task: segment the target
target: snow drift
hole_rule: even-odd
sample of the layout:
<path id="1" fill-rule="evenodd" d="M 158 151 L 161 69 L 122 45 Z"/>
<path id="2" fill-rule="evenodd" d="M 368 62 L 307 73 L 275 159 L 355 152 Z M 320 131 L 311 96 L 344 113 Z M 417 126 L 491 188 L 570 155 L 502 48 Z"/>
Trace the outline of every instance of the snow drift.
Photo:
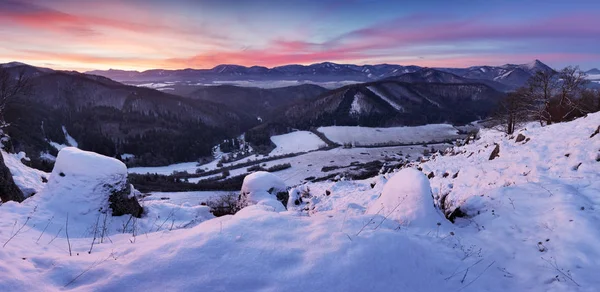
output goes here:
<path id="1" fill-rule="evenodd" d="M 384 216 L 389 219 L 394 220 L 406 226 L 413 226 L 425 228 L 435 228 L 437 224 L 446 220 L 436 211 L 428 178 L 422 172 L 412 168 L 406 168 L 393 175 L 385 185 L 381 195 L 366 211 L 367 214 L 376 214 Z"/>
<path id="2" fill-rule="evenodd" d="M 263 171 L 259 171 L 248 175 L 244 178 L 241 190 L 240 203 L 243 207 L 251 205 L 262 205 L 272 207 L 275 212 L 284 211 L 285 209 L 283 204 L 277 200 L 276 194 L 282 192 L 286 192 L 287 188 L 286 184 L 277 176 L 268 172 Z"/>

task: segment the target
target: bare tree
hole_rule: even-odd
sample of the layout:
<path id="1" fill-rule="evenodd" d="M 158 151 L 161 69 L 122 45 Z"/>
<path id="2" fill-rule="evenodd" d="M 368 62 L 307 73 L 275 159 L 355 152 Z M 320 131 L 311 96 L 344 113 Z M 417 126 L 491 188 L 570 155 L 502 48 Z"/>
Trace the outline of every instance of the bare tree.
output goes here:
<path id="1" fill-rule="evenodd" d="M 530 97 L 530 91 L 526 88 L 521 88 L 513 92 L 509 93 L 504 99 L 500 101 L 499 106 L 492 118 L 502 130 L 508 134 L 513 134 L 516 128 L 522 123 L 528 120 L 528 112 L 532 107 Z"/>
<path id="2" fill-rule="evenodd" d="M 10 72 L 9 68 L 4 67 L 0 65 L 0 126 L 5 124 L 4 114 L 7 106 L 18 98 L 25 95 L 30 94 L 32 87 L 31 79 L 25 75 L 24 71 L 14 74 Z"/>
<path id="3" fill-rule="evenodd" d="M 582 97 L 586 85 L 589 81 L 586 79 L 587 75 L 576 66 L 568 66 L 561 70 L 558 74 L 560 80 L 557 97 L 551 115 L 554 121 L 563 121 L 586 113 L 586 110 L 579 106 L 579 101 Z"/>
<path id="4" fill-rule="evenodd" d="M 540 122 L 541 126 L 545 122 L 549 125 L 552 121 L 550 111 L 550 106 L 553 95 L 558 86 L 557 72 L 553 70 L 548 71 L 538 71 L 529 79 L 527 84 L 528 92 L 522 92 L 522 97 L 528 99 L 529 109 L 529 114 Z"/>

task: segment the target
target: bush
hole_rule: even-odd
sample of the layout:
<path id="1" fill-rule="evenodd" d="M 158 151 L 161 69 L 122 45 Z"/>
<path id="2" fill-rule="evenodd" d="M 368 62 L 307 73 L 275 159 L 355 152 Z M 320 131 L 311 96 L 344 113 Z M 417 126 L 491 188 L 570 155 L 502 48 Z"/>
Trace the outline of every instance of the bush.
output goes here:
<path id="1" fill-rule="evenodd" d="M 279 171 L 286 169 L 291 168 L 291 164 L 289 163 L 282 163 L 284 164 L 280 164 L 274 165 L 266 169 L 266 171 L 270 172 L 274 172 Z"/>
<path id="2" fill-rule="evenodd" d="M 265 169 L 259 165 L 254 165 L 248 168 L 247 169 L 248 172 L 262 171 L 266 171 L 266 169 Z"/>
<path id="3" fill-rule="evenodd" d="M 222 173 L 222 178 L 228 178 L 226 177 L 230 176 L 230 171 L 228 170 L 224 170 Z"/>
<path id="4" fill-rule="evenodd" d="M 239 196 L 235 193 L 230 193 L 222 196 L 212 197 L 205 203 L 210 208 L 210 212 L 215 216 L 218 217 L 226 215 L 233 215 L 240 210 L 238 202 L 239 202 Z"/>

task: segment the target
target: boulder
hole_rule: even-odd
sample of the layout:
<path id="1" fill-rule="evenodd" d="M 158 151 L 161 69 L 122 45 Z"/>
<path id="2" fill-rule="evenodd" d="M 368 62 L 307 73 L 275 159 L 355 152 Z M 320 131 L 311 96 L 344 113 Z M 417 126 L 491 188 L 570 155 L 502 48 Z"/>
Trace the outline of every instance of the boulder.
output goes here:
<path id="1" fill-rule="evenodd" d="M 134 190 L 127 178 L 127 168 L 122 162 L 116 159 L 71 147 L 66 147 L 59 152 L 54 168 L 48 181 L 46 189 L 40 194 L 56 210 L 60 212 L 68 212 L 72 214 L 87 214 L 95 210 L 106 210 L 110 207 L 113 216 L 118 216 L 128 214 L 138 217 L 142 216 L 143 210 L 136 198 Z"/>
<path id="2" fill-rule="evenodd" d="M 489 160 L 492 160 L 498 157 L 499 157 L 500 148 L 499 143 L 498 145 L 496 142 L 495 147 L 490 155 Z"/>
<path id="3" fill-rule="evenodd" d="M 11 173 L 8 167 L 5 165 L 3 156 L 0 153 L 0 198 L 2 202 L 12 201 L 21 202 L 25 199 L 23 192 L 18 188 L 14 181 Z"/>

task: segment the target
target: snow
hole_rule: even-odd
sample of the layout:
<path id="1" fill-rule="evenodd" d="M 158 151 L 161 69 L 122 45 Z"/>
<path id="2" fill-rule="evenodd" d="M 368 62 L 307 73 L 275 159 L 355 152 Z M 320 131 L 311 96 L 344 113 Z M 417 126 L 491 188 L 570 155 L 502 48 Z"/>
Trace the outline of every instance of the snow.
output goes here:
<path id="1" fill-rule="evenodd" d="M 143 201 L 158 201 L 156 200 L 166 201 L 169 203 L 177 205 L 189 204 L 194 205 L 200 205 L 201 203 L 205 203 L 209 200 L 214 199 L 231 193 L 233 192 L 221 191 L 191 191 L 187 192 L 151 192 L 149 196 L 144 198 Z"/>
<path id="2" fill-rule="evenodd" d="M 385 101 L 391 106 L 395 109 L 400 112 L 402 112 L 404 111 L 403 107 L 394 102 L 379 91 L 375 88 L 371 86 L 368 87 L 368 89 L 375 94 Z"/>
<path id="3" fill-rule="evenodd" d="M 126 160 L 130 159 L 135 158 L 135 155 L 133 154 L 123 153 L 125 154 L 121 154 L 120 156 L 121 160 Z"/>
<path id="4" fill-rule="evenodd" d="M 395 220 L 404 226 L 427 228 L 432 229 L 440 222 L 446 221 L 435 209 L 431 189 L 428 178 L 420 171 L 412 168 L 405 168 L 394 174 L 386 184 L 380 197 L 366 210 L 366 214 L 381 215 L 391 220 Z"/>
<path id="5" fill-rule="evenodd" d="M 430 125 L 411 127 L 372 128 L 368 127 L 344 126 L 339 126 L 321 127 L 316 130 L 322 133 L 329 139 L 336 143 L 343 144 L 351 143 L 355 145 L 373 145 L 389 143 L 394 144 L 405 144 L 428 143 L 432 142 L 458 138 L 458 132 L 452 125 L 446 124 L 430 124 Z"/>
<path id="6" fill-rule="evenodd" d="M 68 134 L 67 130 L 65 126 L 62 126 L 62 129 L 66 139 L 69 146 L 78 147 L 78 144 L 74 138 Z"/>
<path id="7" fill-rule="evenodd" d="M 541 127 L 534 122 L 517 131 L 530 139 L 522 142 L 494 130 L 482 130 L 479 139 L 447 151 L 445 155 L 435 154 L 423 162 L 413 162 L 402 170 L 359 181 L 330 181 L 292 186 L 284 175 L 316 175 L 309 169 L 299 165 L 327 160 L 350 161 L 385 151 L 406 151 L 409 147 L 335 149 L 327 151 L 317 151 L 288 159 L 294 166 L 276 174 L 256 173 L 247 177 L 242 191 L 257 192 L 266 197 L 262 204 L 249 206 L 234 215 L 213 218 L 207 207 L 191 202 L 150 199 L 143 201 L 146 214 L 127 229 L 128 216 L 110 217 L 108 225 L 109 240 L 94 240 L 92 231 L 99 214 L 79 201 L 100 192 L 91 181 L 66 173 L 61 189 L 51 188 L 52 178 L 42 191 L 21 203 L 8 202 L 0 206 L 0 271 L 0 291 L 124 291 L 133 289 L 160 291 L 232 291 L 596 291 L 600 284 L 597 273 L 600 268 L 600 213 L 600 135 L 590 137 L 600 124 L 600 112 L 571 122 Z M 306 192 L 306 203 L 300 208 L 283 209 L 267 191 L 273 187 L 295 186 L 291 191 Z M 442 196 L 448 211 L 458 207 L 468 215 L 452 223 L 443 219 L 431 205 L 439 209 Z M 500 147 L 499 157 L 488 160 L 495 143 Z M 69 213 L 69 242 L 64 232 L 67 209 Z M 52 196 L 60 196 L 62 205 L 51 205 Z M 26 167 L 11 161 L 9 167 Z M 378 213 L 382 203 L 387 209 Z"/>
<path id="8" fill-rule="evenodd" d="M 600 80 L 600 74 L 588 74 L 586 77 L 586 79 L 593 80 Z"/>
<path id="9" fill-rule="evenodd" d="M 51 176 L 57 176 L 61 173 L 65 175 L 100 177 L 100 178 L 114 175 L 125 176 L 127 175 L 127 168 L 122 162 L 116 159 L 104 156 L 91 152 L 80 150 L 74 147 L 65 147 L 59 153 Z"/>
<path id="10" fill-rule="evenodd" d="M 244 178 L 241 190 L 242 196 L 242 200 L 241 204 L 245 206 L 252 205 L 263 205 L 272 207 L 274 211 L 281 211 L 285 210 L 283 204 L 278 201 L 277 202 L 276 193 L 284 191 L 287 191 L 287 186 L 280 178 L 275 175 L 268 172 L 258 171 L 248 175 Z"/>
<path id="11" fill-rule="evenodd" d="M 361 100 L 365 99 L 365 95 L 360 92 L 356 93 L 358 94 L 355 94 L 350 110 L 350 114 L 360 114 L 365 111 L 364 110 L 361 106 Z"/>
<path id="12" fill-rule="evenodd" d="M 66 142 L 66 144 L 62 144 L 52 141 L 48 141 L 48 143 L 56 149 L 60 151 L 64 148 L 71 146 L 74 147 L 78 147 L 78 144 L 74 138 L 68 134 L 67 130 L 65 126 L 62 126 L 62 130 L 65 136 Z M 42 154 L 42 156 L 48 159 L 50 159 L 53 157 L 47 156 L 49 155 Z"/>
<path id="13" fill-rule="evenodd" d="M 271 141 L 276 145 L 275 149 L 271 151 L 270 155 L 279 155 L 293 153 L 306 152 L 319 149 L 328 146 L 318 136 L 313 133 L 309 131 L 297 131 L 289 133 L 275 136 L 271 136 Z"/>
<path id="14" fill-rule="evenodd" d="M 7 153 L 2 150 L 0 150 L 6 165 L 10 170 L 16 185 L 22 190 L 25 196 L 40 192 L 44 187 L 45 185 L 42 178 L 48 178 L 49 174 L 45 172 L 25 166 L 20 160 L 24 157 L 24 153 L 14 154 Z"/>

